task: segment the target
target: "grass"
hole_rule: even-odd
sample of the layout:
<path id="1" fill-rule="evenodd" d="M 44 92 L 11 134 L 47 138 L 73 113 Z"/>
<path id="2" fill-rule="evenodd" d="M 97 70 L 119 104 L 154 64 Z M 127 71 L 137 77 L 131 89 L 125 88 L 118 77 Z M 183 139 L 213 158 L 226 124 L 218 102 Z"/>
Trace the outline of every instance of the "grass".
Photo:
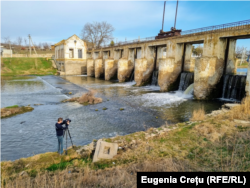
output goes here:
<path id="1" fill-rule="evenodd" d="M 141 171 L 171 171 L 175 172 L 186 171 L 213 171 L 211 172 L 220 171 L 226 172 L 235 171 L 245 172 L 250 170 L 250 125 L 237 125 L 231 120 L 234 118 L 241 118 L 250 120 L 249 97 L 243 100 L 241 105 L 230 110 L 223 114 L 212 117 L 205 116 L 201 122 L 187 123 L 179 123 L 175 125 L 170 125 L 166 124 L 159 128 L 150 128 L 144 132 L 138 132 L 128 135 L 104 139 L 106 142 L 116 142 L 122 149 L 118 149 L 118 153 L 113 159 L 107 160 L 102 160 L 92 164 L 92 155 L 86 156 L 79 155 L 72 149 L 68 150 L 68 156 L 60 156 L 54 152 L 42 154 L 12 162 L 8 161 L 1 162 L 2 176 L 2 186 L 9 187 L 135 187 L 136 183 L 136 172 Z M 18 174 L 24 170 L 28 172 L 29 177 L 19 177 Z M 153 136 L 146 139 L 147 135 Z"/>
<path id="2" fill-rule="evenodd" d="M 9 75 L 46 75 L 50 74 L 54 75 L 56 72 L 56 68 L 55 70 L 52 66 L 52 63 L 50 59 L 47 62 L 46 58 L 1 58 L 1 74 L 4 75 L 8 76 Z"/>
<path id="3" fill-rule="evenodd" d="M 6 107 L 4 108 L 15 108 L 20 107 L 18 105 L 15 105 Z"/>
<path id="4" fill-rule="evenodd" d="M 193 111 L 193 112 L 192 116 L 191 121 L 201 121 L 205 119 L 205 113 L 204 108 L 199 108 L 197 111 L 197 109 Z"/>
<path id="5" fill-rule="evenodd" d="M 3 118 L 10 117 L 15 115 L 20 114 L 27 112 L 33 111 L 35 109 L 29 106 L 20 106 L 20 107 L 17 105 L 12 105 L 14 106 L 4 107 L 6 108 L 1 108 L 1 119 Z"/>

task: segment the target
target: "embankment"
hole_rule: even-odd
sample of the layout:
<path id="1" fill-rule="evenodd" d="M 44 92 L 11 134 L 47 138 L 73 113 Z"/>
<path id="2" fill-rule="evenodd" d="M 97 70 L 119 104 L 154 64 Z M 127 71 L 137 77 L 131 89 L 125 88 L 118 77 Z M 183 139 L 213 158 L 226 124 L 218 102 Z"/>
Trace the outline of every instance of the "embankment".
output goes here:
<path id="1" fill-rule="evenodd" d="M 45 58 L 29 58 L 21 57 L 19 58 L 1 58 L 1 74 L 2 76 L 21 75 L 53 75 L 56 73 L 56 69 L 54 68 L 53 68 L 51 59 Z"/>

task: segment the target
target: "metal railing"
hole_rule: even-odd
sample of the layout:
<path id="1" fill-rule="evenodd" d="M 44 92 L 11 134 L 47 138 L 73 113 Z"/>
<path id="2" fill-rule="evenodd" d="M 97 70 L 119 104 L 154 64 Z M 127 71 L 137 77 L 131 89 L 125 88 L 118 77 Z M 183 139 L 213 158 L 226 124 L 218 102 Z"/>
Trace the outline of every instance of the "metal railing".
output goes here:
<path id="1" fill-rule="evenodd" d="M 222 31 L 237 29 L 236 27 L 242 28 L 242 26 L 250 25 L 250 19 L 248 20 L 247 20 L 235 22 L 224 24 L 212 26 L 206 27 L 195 29 L 184 31 L 181 32 L 181 35 L 185 35 L 199 33 L 208 32 L 212 32 L 218 30 L 224 30 Z"/>
<path id="2" fill-rule="evenodd" d="M 184 35 L 187 35 L 201 33 L 212 32 L 220 30 L 221 31 L 233 30 L 238 28 L 239 29 L 240 29 L 245 26 L 250 26 L 250 19 L 248 20 L 247 20 L 235 22 L 224 24 L 212 26 L 195 29 L 190 30 L 182 31 L 180 36 L 177 37 L 180 37 Z M 113 44 L 115 45 L 102 45 L 99 47 L 94 48 L 97 49 L 108 47 L 114 47 L 123 45 L 139 43 L 142 42 L 159 40 L 160 39 L 155 39 L 155 36 L 151 37 L 149 37 L 140 39 L 140 38 L 134 40 L 126 41 L 122 41 L 115 43 Z M 87 49 L 90 50 L 92 49 Z"/>

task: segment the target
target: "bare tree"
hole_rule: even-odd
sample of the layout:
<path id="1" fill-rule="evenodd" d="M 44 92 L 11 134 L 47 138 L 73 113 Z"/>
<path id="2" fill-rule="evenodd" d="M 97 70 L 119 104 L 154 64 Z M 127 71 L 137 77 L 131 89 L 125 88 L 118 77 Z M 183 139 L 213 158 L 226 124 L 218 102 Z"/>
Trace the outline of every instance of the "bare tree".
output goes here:
<path id="1" fill-rule="evenodd" d="M 27 47 L 27 40 L 28 39 L 24 38 L 25 47 Z"/>
<path id="2" fill-rule="evenodd" d="M 8 43 L 10 39 L 8 36 L 7 37 L 3 37 L 4 43 L 7 44 L 8 44 Z"/>
<path id="3" fill-rule="evenodd" d="M 18 37 L 17 39 L 17 43 L 19 47 L 22 45 L 23 41 L 22 37 Z"/>
<path id="4" fill-rule="evenodd" d="M 43 45 L 44 49 L 49 49 L 49 44 L 46 42 L 44 42 Z"/>
<path id="5" fill-rule="evenodd" d="M 96 22 L 92 23 L 86 23 L 83 28 L 81 32 L 82 38 L 84 40 L 92 43 L 95 44 L 96 47 L 100 47 L 101 44 L 105 42 L 106 43 L 113 39 L 112 34 L 113 30 L 114 32 L 114 27 L 110 24 L 106 22 Z"/>
<path id="6" fill-rule="evenodd" d="M 242 56 L 240 55 L 243 53 L 244 47 L 242 46 L 240 47 L 238 46 L 235 51 L 235 53 L 236 57 Z"/>

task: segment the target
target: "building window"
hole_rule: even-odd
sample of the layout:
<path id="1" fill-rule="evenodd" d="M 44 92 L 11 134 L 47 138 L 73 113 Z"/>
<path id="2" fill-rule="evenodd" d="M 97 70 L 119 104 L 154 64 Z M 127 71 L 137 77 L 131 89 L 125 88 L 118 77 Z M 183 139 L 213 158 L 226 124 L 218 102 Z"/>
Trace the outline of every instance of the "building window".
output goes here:
<path id="1" fill-rule="evenodd" d="M 78 49 L 78 58 L 82 58 L 82 49 Z"/>
<path id="2" fill-rule="evenodd" d="M 69 58 L 74 58 L 74 49 L 69 49 Z"/>

